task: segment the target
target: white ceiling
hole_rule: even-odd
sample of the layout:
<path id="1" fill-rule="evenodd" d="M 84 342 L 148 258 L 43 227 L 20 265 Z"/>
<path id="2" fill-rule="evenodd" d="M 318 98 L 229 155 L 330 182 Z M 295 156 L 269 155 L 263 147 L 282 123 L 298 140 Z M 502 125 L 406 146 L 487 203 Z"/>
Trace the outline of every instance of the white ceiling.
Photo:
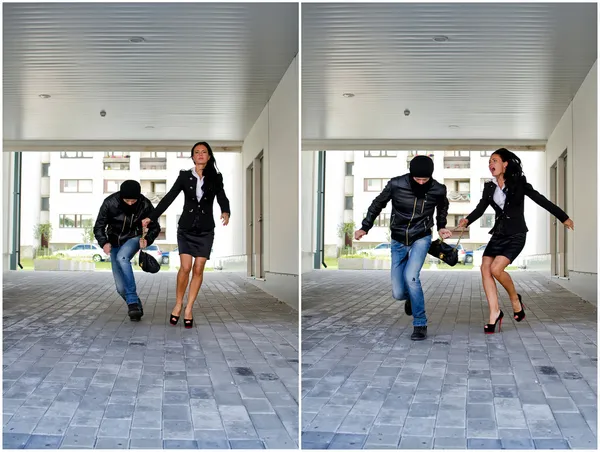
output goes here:
<path id="1" fill-rule="evenodd" d="M 243 140 L 258 117 L 298 51 L 298 4 L 289 3 L 4 3 L 4 78 L 4 140 L 226 140 Z M 139 44 L 130 43 L 129 38 L 142 36 L 147 42 Z M 39 94 L 51 94 L 51 99 L 40 99 Z M 99 114 L 103 109 L 108 113 L 103 119 Z"/>
<path id="2" fill-rule="evenodd" d="M 565 111 L 597 57 L 597 4 L 449 3 L 387 3 L 383 4 L 309 3 L 302 5 L 302 120 L 304 142 L 363 140 L 361 146 L 366 147 L 369 140 L 450 140 L 455 143 L 471 140 L 489 140 L 507 143 L 546 140 Z M 448 36 L 448 42 L 434 42 L 433 36 Z M 354 98 L 343 98 L 345 92 L 356 94 Z M 403 115 L 406 108 L 411 110 L 410 116 Z"/>

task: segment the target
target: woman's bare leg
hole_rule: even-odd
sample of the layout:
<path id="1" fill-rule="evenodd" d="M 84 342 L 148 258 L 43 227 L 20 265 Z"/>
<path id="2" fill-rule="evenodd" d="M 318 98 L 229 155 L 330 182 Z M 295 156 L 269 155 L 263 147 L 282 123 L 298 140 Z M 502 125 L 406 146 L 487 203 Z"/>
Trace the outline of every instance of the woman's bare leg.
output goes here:
<path id="1" fill-rule="evenodd" d="M 504 269 L 510 264 L 510 260 L 504 256 L 496 256 L 491 266 L 492 275 L 504 288 L 508 293 L 514 312 L 519 312 L 521 309 L 517 292 L 512 279 L 508 272 Z"/>
<path id="2" fill-rule="evenodd" d="M 193 273 L 188 294 L 188 299 L 185 311 L 184 319 L 188 319 L 188 320 L 193 318 L 192 309 L 193 311 L 193 306 L 203 281 L 203 274 L 207 258 L 201 257 L 196 257 L 194 261 L 193 269 Z"/>
<path id="3" fill-rule="evenodd" d="M 177 275 L 176 296 L 176 304 L 171 314 L 175 316 L 180 316 L 183 305 L 183 299 L 187 286 L 189 282 L 189 277 L 192 267 L 192 256 L 187 254 L 180 254 L 180 267 Z"/>
<path id="4" fill-rule="evenodd" d="M 483 287 L 487 298 L 489 309 L 489 324 L 494 324 L 500 312 L 496 283 L 492 274 L 492 264 L 494 261 L 494 257 L 484 256 L 482 261 L 481 270 Z"/>

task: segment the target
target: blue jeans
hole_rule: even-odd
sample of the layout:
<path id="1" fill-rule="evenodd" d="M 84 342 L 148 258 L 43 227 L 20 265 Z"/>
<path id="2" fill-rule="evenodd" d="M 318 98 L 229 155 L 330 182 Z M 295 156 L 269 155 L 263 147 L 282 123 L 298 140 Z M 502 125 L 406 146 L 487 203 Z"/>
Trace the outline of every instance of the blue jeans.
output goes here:
<path id="1" fill-rule="evenodd" d="M 121 246 L 113 246 L 111 250 L 111 265 L 117 291 L 121 297 L 125 300 L 128 305 L 133 304 L 140 303 L 136 288 L 136 284 L 132 267 L 131 260 L 140 248 L 139 243 L 140 237 L 135 237 L 130 239 Z"/>
<path id="2" fill-rule="evenodd" d="M 430 235 L 417 240 L 413 244 L 408 246 L 402 243 L 392 239 L 391 244 L 392 266 L 391 270 L 392 288 L 392 295 L 394 299 L 400 300 L 410 298 L 411 306 L 413 314 L 413 326 L 427 326 L 427 321 L 425 310 L 425 303 L 424 296 L 420 280 L 420 272 L 423 266 L 430 246 L 432 241 L 432 236 Z"/>

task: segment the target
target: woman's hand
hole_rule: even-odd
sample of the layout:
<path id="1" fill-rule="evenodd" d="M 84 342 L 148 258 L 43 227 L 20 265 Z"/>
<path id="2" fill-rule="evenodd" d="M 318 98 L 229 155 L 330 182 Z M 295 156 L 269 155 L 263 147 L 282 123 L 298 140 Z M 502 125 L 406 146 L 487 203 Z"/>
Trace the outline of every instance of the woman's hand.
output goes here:
<path id="1" fill-rule="evenodd" d="M 451 237 L 452 236 L 452 232 L 449 230 L 445 228 L 443 228 L 438 231 L 439 235 L 442 239 L 447 239 Z"/>
<path id="2" fill-rule="evenodd" d="M 355 231 L 354 238 L 355 236 L 355 240 L 359 240 L 367 233 L 363 230 L 362 229 Z"/>
<path id="3" fill-rule="evenodd" d="M 225 212 L 223 214 L 222 212 L 220 219 L 221 217 L 222 223 L 224 226 L 228 225 L 229 221 L 229 213 Z"/>
<path id="4" fill-rule="evenodd" d="M 142 226 L 143 228 L 147 228 L 149 224 L 152 221 L 148 218 L 146 218 L 142 220 Z"/>
<path id="5" fill-rule="evenodd" d="M 575 230 L 574 229 L 574 224 L 573 220 L 569 218 L 563 223 L 567 229 Z"/>
<path id="6" fill-rule="evenodd" d="M 463 219 L 460 219 L 457 227 L 460 228 L 466 228 L 468 225 L 468 220 L 465 218 L 461 218 Z"/>

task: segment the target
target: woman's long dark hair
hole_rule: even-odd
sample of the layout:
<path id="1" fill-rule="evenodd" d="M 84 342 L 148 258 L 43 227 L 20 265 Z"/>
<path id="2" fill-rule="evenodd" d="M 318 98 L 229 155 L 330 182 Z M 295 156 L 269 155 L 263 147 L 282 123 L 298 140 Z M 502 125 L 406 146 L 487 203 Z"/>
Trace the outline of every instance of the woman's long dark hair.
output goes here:
<path id="1" fill-rule="evenodd" d="M 500 148 L 491 155 L 498 155 L 503 162 L 508 162 L 504 175 L 506 186 L 511 189 L 515 188 L 520 184 L 525 183 L 526 179 L 523 171 L 521 159 L 514 153 L 504 148 Z"/>
<path id="2" fill-rule="evenodd" d="M 218 173 L 221 173 L 218 169 L 216 160 L 213 153 L 212 149 L 207 142 L 201 141 L 203 142 L 198 142 L 193 145 L 191 149 L 191 158 L 193 159 L 194 154 L 194 150 L 197 146 L 201 145 L 205 146 L 208 151 L 210 158 L 208 161 L 206 166 L 203 171 L 203 175 L 207 177 L 207 179 L 214 179 Z"/>

